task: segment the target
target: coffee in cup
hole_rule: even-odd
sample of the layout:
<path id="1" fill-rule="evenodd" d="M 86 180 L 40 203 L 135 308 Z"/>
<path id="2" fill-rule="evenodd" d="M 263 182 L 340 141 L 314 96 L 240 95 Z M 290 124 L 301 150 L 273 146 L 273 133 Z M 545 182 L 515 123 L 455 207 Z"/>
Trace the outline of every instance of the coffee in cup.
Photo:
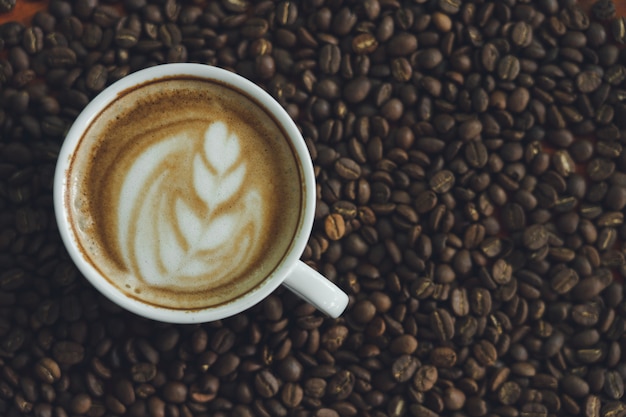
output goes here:
<path id="1" fill-rule="evenodd" d="M 293 150 L 281 127 L 261 105 L 234 87 L 216 81 L 190 77 L 170 77 L 150 81 L 123 92 L 94 118 L 82 135 L 67 176 L 72 185 L 66 197 L 75 234 L 85 257 L 122 292 L 143 302 L 169 308 L 202 308 L 225 303 L 251 290 L 271 274 L 291 246 L 300 218 L 302 199 L 302 176 Z"/>

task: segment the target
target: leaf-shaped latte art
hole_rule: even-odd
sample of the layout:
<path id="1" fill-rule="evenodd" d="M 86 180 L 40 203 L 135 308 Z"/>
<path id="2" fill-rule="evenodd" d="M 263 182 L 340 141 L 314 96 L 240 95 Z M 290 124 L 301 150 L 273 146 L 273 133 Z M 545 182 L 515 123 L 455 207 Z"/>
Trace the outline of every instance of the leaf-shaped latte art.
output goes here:
<path id="1" fill-rule="evenodd" d="M 178 228 L 187 242 L 195 242 L 199 240 L 203 233 L 203 219 L 198 216 L 182 199 L 177 199 L 175 202 L 175 213 L 178 224 Z"/>
<path id="2" fill-rule="evenodd" d="M 212 173 L 207 166 L 200 153 L 194 157 L 193 164 L 193 174 L 195 190 L 199 198 L 203 200 L 207 206 L 212 206 L 215 188 L 216 188 L 217 176 Z"/>
<path id="3" fill-rule="evenodd" d="M 223 122 L 214 122 L 206 130 L 202 138 L 196 139 L 184 134 L 154 144 L 135 160 L 123 185 L 118 222 L 118 239 L 128 267 L 145 282 L 157 286 L 185 289 L 197 286 L 198 277 L 210 277 L 217 284 L 226 282 L 231 272 L 241 267 L 250 248 L 257 242 L 262 226 L 260 194 L 246 184 L 247 167 L 241 156 L 240 138 L 229 130 Z M 168 162 L 174 155 L 183 155 L 182 160 L 193 161 L 187 170 L 189 176 L 180 176 L 180 169 L 173 170 Z M 190 194 L 180 193 L 181 189 L 190 190 Z"/>
<path id="4" fill-rule="evenodd" d="M 203 236 L 196 246 L 198 250 L 213 250 L 219 247 L 232 237 L 233 232 L 237 226 L 237 220 L 240 220 L 234 214 L 225 214 L 220 216 L 216 216 L 209 224 L 207 228 L 203 232 Z"/>
<path id="5" fill-rule="evenodd" d="M 226 125 L 222 122 L 214 122 L 205 133 L 204 146 L 204 151 L 206 159 L 219 174 L 222 174 L 234 165 L 239 156 L 240 149 L 238 137 L 234 134 L 230 134 Z"/>
<path id="6" fill-rule="evenodd" d="M 137 227 L 133 224 L 139 220 L 137 211 L 142 200 L 147 200 L 139 195 L 137 191 L 147 189 L 156 181 L 155 176 L 161 163 L 166 160 L 178 144 L 186 143 L 190 139 L 185 135 L 178 135 L 167 140 L 154 144 L 137 158 L 127 174 L 126 178 L 120 191 L 120 196 L 117 217 L 117 232 L 121 255 L 124 256 L 127 266 L 131 263 L 130 257 L 129 259 L 131 236 L 136 233 Z"/>
<path id="7" fill-rule="evenodd" d="M 224 175 L 221 179 L 220 183 L 215 192 L 215 197 L 212 203 L 217 206 L 231 199 L 236 192 L 241 188 L 246 172 L 245 165 L 242 164 L 234 170 Z"/>

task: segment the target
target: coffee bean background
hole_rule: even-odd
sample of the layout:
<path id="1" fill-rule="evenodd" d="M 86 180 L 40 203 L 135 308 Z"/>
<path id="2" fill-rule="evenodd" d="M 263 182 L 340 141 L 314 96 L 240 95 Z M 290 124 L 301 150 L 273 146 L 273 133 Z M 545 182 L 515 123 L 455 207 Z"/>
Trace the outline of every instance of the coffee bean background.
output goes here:
<path id="1" fill-rule="evenodd" d="M 0 415 L 46 417 L 327 416 L 611 417 L 626 416 L 624 395 L 626 310 L 623 281 L 626 271 L 624 208 L 626 203 L 626 67 L 624 3 L 605 0 L 578 5 L 574 0 L 354 0 L 251 1 L 243 0 L 51 0 L 47 2 L 1 1 L 0 33 Z M 318 197 L 314 230 L 302 258 L 351 295 L 345 315 L 332 321 L 287 291 L 279 290 L 260 304 L 230 319 L 199 325 L 168 325 L 139 318 L 110 303 L 88 284 L 72 264 L 59 239 L 52 207 L 52 181 L 57 155 L 67 129 L 85 105 L 103 88 L 135 70 L 167 62 L 201 62 L 233 70 L 262 86 L 284 106 L 300 127 L 314 162 Z"/>

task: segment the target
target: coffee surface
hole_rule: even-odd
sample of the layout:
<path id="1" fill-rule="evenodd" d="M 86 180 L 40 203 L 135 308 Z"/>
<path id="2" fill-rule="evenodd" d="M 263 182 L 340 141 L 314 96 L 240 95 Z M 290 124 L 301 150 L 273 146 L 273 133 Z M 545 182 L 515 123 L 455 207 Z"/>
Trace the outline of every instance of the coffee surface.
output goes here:
<path id="1" fill-rule="evenodd" d="M 291 246 L 299 224 L 303 193 L 301 175 L 292 149 L 280 127 L 260 106 L 243 94 L 225 85 L 194 78 L 172 78 L 154 81 L 125 92 L 95 118 L 82 138 L 68 174 L 71 187 L 68 196 L 76 236 L 86 257 L 107 279 L 127 295 L 152 305 L 178 309 L 199 309 L 226 303 L 257 287 L 275 269 Z"/>

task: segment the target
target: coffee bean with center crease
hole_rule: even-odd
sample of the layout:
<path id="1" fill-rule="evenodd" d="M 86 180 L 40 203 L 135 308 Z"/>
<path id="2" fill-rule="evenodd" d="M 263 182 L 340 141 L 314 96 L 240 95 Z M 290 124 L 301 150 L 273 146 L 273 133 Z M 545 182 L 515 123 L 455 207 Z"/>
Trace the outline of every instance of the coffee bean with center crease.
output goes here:
<path id="1" fill-rule="evenodd" d="M 476 360 L 484 366 L 490 366 L 494 364 L 498 358 L 497 350 L 494 345 L 490 342 L 486 340 L 480 340 L 473 348 L 474 358 L 475 356 Z"/>
<path id="2" fill-rule="evenodd" d="M 301 386 L 295 383 L 285 383 L 281 391 L 281 399 L 283 403 L 289 408 L 293 408 L 299 406 L 303 399 L 303 390 Z"/>
<path id="3" fill-rule="evenodd" d="M 68 341 L 60 341 L 55 343 L 52 350 L 53 356 L 59 364 L 66 365 L 75 365 L 83 361 L 85 353 L 85 350 L 83 346 L 75 342 L 67 340 Z"/>
<path id="4" fill-rule="evenodd" d="M 341 215 L 337 213 L 333 213 L 326 217 L 324 225 L 327 237 L 333 240 L 339 240 L 344 236 L 346 228 L 344 219 Z"/>
<path id="5" fill-rule="evenodd" d="M 106 69 L 103 65 L 94 65 L 87 74 L 85 83 L 87 87 L 91 90 L 98 92 L 104 88 L 107 82 L 108 74 Z"/>
<path id="6" fill-rule="evenodd" d="M 434 366 L 440 367 L 447 368 L 454 366 L 457 360 L 457 354 L 452 348 L 444 346 L 433 348 L 430 354 L 430 360 Z"/>
<path id="7" fill-rule="evenodd" d="M 262 370 L 255 375 L 254 380 L 254 386 L 257 392 L 261 397 L 266 398 L 270 398 L 277 394 L 280 388 L 280 383 L 276 376 L 269 370 Z"/>
<path id="8" fill-rule="evenodd" d="M 75 52 L 71 48 L 59 46 L 48 50 L 44 52 L 47 65 L 50 67 L 55 68 L 69 67 L 76 64 L 77 57 Z"/>
<path id="9" fill-rule="evenodd" d="M 340 400 L 344 400 L 349 397 L 352 392 L 354 388 L 355 382 L 355 375 L 351 372 L 347 370 L 341 370 L 332 377 L 328 383 L 326 391 L 333 398 Z"/>
<path id="10" fill-rule="evenodd" d="M 513 272 L 511 265 L 507 261 L 503 259 L 497 259 L 494 263 L 492 269 L 492 278 L 497 284 L 504 285 L 508 284 L 511 281 Z"/>
<path id="11" fill-rule="evenodd" d="M 435 385 L 437 381 L 438 377 L 438 372 L 436 367 L 431 365 L 424 365 L 417 369 L 415 373 L 412 381 L 413 385 L 418 391 L 425 392 L 431 390 Z"/>
<path id="12" fill-rule="evenodd" d="M 529 402 L 531 403 L 526 403 L 521 407 L 521 411 L 520 416 L 529 417 L 547 417 L 548 413 L 547 407 L 543 404 L 535 402 Z"/>
<path id="13" fill-rule="evenodd" d="M 392 376 L 396 381 L 401 382 L 405 382 L 411 379 L 416 371 L 419 364 L 414 356 L 410 355 L 403 355 L 396 359 L 393 363 L 391 367 Z"/>
<path id="14" fill-rule="evenodd" d="M 470 291 L 469 296 L 469 305 L 471 310 L 475 315 L 480 316 L 486 316 L 491 313 L 492 306 L 492 302 L 491 293 L 487 289 L 479 287 L 475 287 Z"/>
<path id="15" fill-rule="evenodd" d="M 451 301 L 451 307 L 453 311 L 456 315 L 461 317 L 469 314 L 470 309 L 469 305 L 469 301 L 467 291 L 465 288 L 456 288 L 450 293 Z"/>
<path id="16" fill-rule="evenodd" d="M 421 193 L 416 197 L 415 206 L 416 211 L 420 214 L 426 213 L 432 210 L 436 205 L 438 200 L 436 194 L 432 191 L 426 191 Z"/>
<path id="17" fill-rule="evenodd" d="M 510 81 L 515 80 L 518 76 L 520 72 L 520 64 L 519 59 L 512 55 L 506 55 L 498 62 L 497 69 L 497 73 L 499 78 L 504 81 Z"/>
<path id="18" fill-rule="evenodd" d="M 580 92 L 585 93 L 591 93 L 596 90 L 600 85 L 602 81 L 601 76 L 597 73 L 593 71 L 583 71 L 577 75 L 575 80 L 576 86 Z"/>
<path id="19" fill-rule="evenodd" d="M 525 22 L 517 22 L 513 27 L 511 31 L 511 39 L 513 43 L 519 47 L 525 47 L 529 46 L 532 42 L 533 38 L 533 31 L 531 25 Z"/>
<path id="20" fill-rule="evenodd" d="M 610 26 L 611 32 L 616 42 L 620 44 L 626 44 L 626 18 L 622 16 L 615 19 L 611 21 Z"/>
<path id="21" fill-rule="evenodd" d="M 472 140 L 467 143 L 464 148 L 465 150 L 465 159 L 469 165 L 475 168 L 482 168 L 487 164 L 488 160 L 488 151 L 483 142 L 481 141 Z"/>
<path id="22" fill-rule="evenodd" d="M 560 294 L 564 294 L 570 291 L 579 281 L 579 277 L 575 270 L 568 268 L 561 268 L 559 271 L 554 273 L 550 281 L 553 290 Z"/>
<path id="23" fill-rule="evenodd" d="M 319 61 L 319 65 L 322 72 L 328 74 L 335 74 L 339 71 L 341 60 L 341 51 L 339 47 L 331 44 L 327 44 L 322 47 L 320 51 Z"/>
<path id="24" fill-rule="evenodd" d="M 438 172 L 430 179 L 429 183 L 431 187 L 436 193 L 440 194 L 448 192 L 454 185 L 455 179 L 454 175 L 451 171 L 447 170 L 443 170 Z"/>
<path id="25" fill-rule="evenodd" d="M 623 397 L 624 393 L 624 383 L 622 375 L 619 374 L 619 372 L 612 370 L 614 371 L 607 371 L 605 375 L 604 390 L 607 396 L 614 400 L 618 400 Z"/>
<path id="26" fill-rule="evenodd" d="M 430 324 L 431 328 L 436 335 L 438 339 L 442 342 L 453 338 L 455 332 L 453 319 L 447 310 L 441 309 L 437 309 L 430 314 Z"/>
<path id="27" fill-rule="evenodd" d="M 135 363 L 131 369 L 131 373 L 133 381 L 142 383 L 151 381 L 155 377 L 157 373 L 157 369 L 155 365 L 150 363 Z"/>
<path id="28" fill-rule="evenodd" d="M 537 250 L 545 246 L 548 242 L 549 236 L 547 231 L 543 225 L 532 225 L 524 230 L 523 235 L 523 242 L 526 247 L 531 250 Z"/>
<path id="29" fill-rule="evenodd" d="M 57 362 L 51 358 L 47 357 L 44 357 L 37 362 L 34 367 L 34 371 L 36 376 L 44 382 L 48 383 L 52 383 L 58 380 L 61 376 L 61 370 Z"/>

